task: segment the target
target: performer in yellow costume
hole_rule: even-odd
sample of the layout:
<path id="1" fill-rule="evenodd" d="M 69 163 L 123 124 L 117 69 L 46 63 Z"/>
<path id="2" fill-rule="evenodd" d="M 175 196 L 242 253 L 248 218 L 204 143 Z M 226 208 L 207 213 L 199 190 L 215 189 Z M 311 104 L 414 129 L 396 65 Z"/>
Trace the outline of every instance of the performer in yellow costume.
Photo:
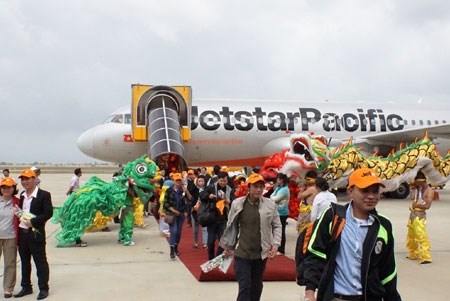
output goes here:
<path id="1" fill-rule="evenodd" d="M 431 254 L 431 248 L 426 229 L 426 210 L 430 208 L 433 197 L 433 192 L 431 187 L 427 184 L 425 175 L 420 170 L 415 177 L 415 196 L 409 211 L 411 211 L 408 223 L 408 230 L 406 242 L 406 246 L 409 254 L 406 258 L 413 260 L 420 260 L 420 264 L 430 264 L 432 261 Z"/>
<path id="2" fill-rule="evenodd" d="M 140 201 L 139 197 L 135 197 L 133 200 L 134 206 L 134 225 L 137 227 L 146 227 L 146 225 L 144 222 L 144 204 Z"/>
<path id="3" fill-rule="evenodd" d="M 316 172 L 310 171 L 306 173 L 305 178 L 306 181 L 302 191 L 298 195 L 298 199 L 300 199 L 299 214 L 297 220 L 297 230 L 299 234 L 302 230 L 306 228 L 310 222 L 310 218 L 312 207 L 313 201 L 315 197 L 319 191 L 315 185 L 315 181 L 317 176 Z"/>

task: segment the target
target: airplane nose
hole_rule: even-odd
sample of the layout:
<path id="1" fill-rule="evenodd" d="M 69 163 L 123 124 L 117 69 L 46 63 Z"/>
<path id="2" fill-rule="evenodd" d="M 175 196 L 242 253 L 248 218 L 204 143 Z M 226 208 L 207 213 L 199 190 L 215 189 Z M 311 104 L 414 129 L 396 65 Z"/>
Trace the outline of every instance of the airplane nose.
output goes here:
<path id="1" fill-rule="evenodd" d="M 79 136 L 77 140 L 77 145 L 80 151 L 84 153 L 86 155 L 92 157 L 94 156 L 94 147 L 93 149 L 94 143 L 94 131 L 91 129 L 86 131 Z"/>

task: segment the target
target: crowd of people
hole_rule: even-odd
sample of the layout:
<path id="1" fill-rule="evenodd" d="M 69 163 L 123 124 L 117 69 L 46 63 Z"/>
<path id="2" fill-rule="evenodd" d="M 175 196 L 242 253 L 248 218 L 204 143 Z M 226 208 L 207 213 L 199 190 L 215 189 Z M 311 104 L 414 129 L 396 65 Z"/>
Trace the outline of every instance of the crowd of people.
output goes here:
<path id="1" fill-rule="evenodd" d="M 198 248 L 199 241 L 198 234 L 201 227 L 203 242 L 207 241 L 208 259 L 213 259 L 221 254 L 234 257 L 234 269 L 239 286 L 237 300 L 260 300 L 263 286 L 263 276 L 268 259 L 285 253 L 286 239 L 285 231 L 289 213 L 288 204 L 291 196 L 288 184 L 292 179 L 281 173 L 277 174 L 274 185 L 255 172 L 244 178 L 246 189 L 245 195 L 237 195 L 243 181 L 238 181 L 236 176 L 231 179 L 225 169 L 216 165 L 211 176 L 200 170 L 188 170 L 184 176 L 180 173 L 173 174 L 161 199 L 162 207 L 162 221 L 170 219 L 170 257 L 175 258 L 180 254 L 178 247 L 183 227 L 179 225 L 183 221 L 180 215 L 190 216 L 188 225 L 194 232 L 193 248 Z M 311 243 L 311 250 L 305 256 L 306 282 L 305 300 L 363 300 L 363 296 L 368 296 L 368 300 L 402 300 L 396 289 L 396 273 L 393 246 L 392 226 L 388 220 L 377 214 L 375 207 L 381 195 L 380 188 L 384 184 L 369 170 L 362 169 L 354 173 L 350 179 L 348 190 L 351 200 L 345 208 L 347 214 L 346 218 L 353 223 L 346 223 L 341 237 L 337 239 L 338 248 L 331 253 L 332 248 L 327 245 L 328 213 L 333 203 L 337 204 L 337 198 L 330 188 L 327 181 L 313 172 L 308 172 L 303 180 L 301 189 L 297 197 L 301 200 L 297 228 L 299 233 L 311 225 L 319 231 Z M 214 218 L 203 227 L 198 224 L 199 210 L 203 206 L 207 208 L 214 208 Z M 354 273 L 346 273 L 350 270 L 355 271 L 368 271 L 370 279 L 364 279 Z M 336 256 L 335 264 L 331 270 L 326 259 L 330 256 Z M 381 228 L 386 230 L 386 240 L 382 240 L 376 234 Z M 348 244 L 356 241 L 360 246 L 356 251 Z M 327 282 L 321 280 L 320 274 L 327 274 Z M 338 286 L 330 285 L 334 278 Z M 366 261 L 368 257 L 372 258 L 369 266 Z M 362 247 L 369 243 L 373 248 Z M 376 273 L 381 268 L 385 274 Z M 174 192 L 178 192 L 178 196 L 174 197 Z M 361 232 L 357 227 L 363 227 Z"/>
<path id="2" fill-rule="evenodd" d="M 193 233 L 192 248 L 205 250 L 205 260 L 211 260 L 220 255 L 234 256 L 234 268 L 239 287 L 237 300 L 260 300 L 263 287 L 262 281 L 267 259 L 286 253 L 286 226 L 288 221 L 291 193 L 288 184 L 292 179 L 279 172 L 273 185 L 256 172 L 247 176 L 240 174 L 230 177 L 226 167 L 215 166 L 210 175 L 205 167 L 170 173 L 161 168 L 158 178 L 158 193 L 149 200 L 144 200 L 146 214 L 153 215 L 159 220 L 161 230 L 168 238 L 170 259 L 180 256 L 179 246 L 185 224 Z M 301 189 L 297 196 L 301 200 L 297 222 L 297 229 L 299 234 L 311 224 L 314 230 L 314 237 L 309 241 L 304 263 L 305 300 L 387 300 L 402 300 L 396 288 L 396 270 L 393 243 L 392 226 L 389 220 L 377 212 L 376 207 L 381 195 L 380 189 L 385 186 L 370 169 L 362 168 L 353 172 L 349 179 L 348 192 L 351 200 L 345 207 L 345 225 L 335 243 L 330 245 L 330 224 L 333 216 L 331 204 L 337 204 L 336 196 L 330 189 L 327 181 L 313 172 L 308 173 L 303 180 Z M 3 290 L 5 298 L 20 297 L 33 293 L 31 281 L 31 257 L 37 270 L 39 292 L 37 299 L 45 299 L 49 293 L 49 267 L 46 256 L 45 224 L 52 216 L 52 203 L 50 193 L 39 188 L 39 170 L 30 167 L 18 175 L 23 191 L 18 195 L 18 186 L 8 169 L 4 169 L 0 185 L 0 253 L 4 258 Z M 414 195 L 408 227 L 407 246 L 409 260 L 419 260 L 422 265 L 431 263 L 430 245 L 426 232 L 426 211 L 431 206 L 432 192 L 423 173 L 419 171 L 414 183 Z M 80 188 L 81 168 L 76 168 L 67 191 L 69 196 Z M 21 260 L 21 290 L 15 294 L 17 252 Z M 128 228 L 118 234 L 124 244 L 133 243 Z M 124 214 L 120 222 L 133 223 L 132 212 L 128 217 Z M 202 217 L 206 207 L 211 211 L 207 223 Z M 80 237 L 75 243 L 79 246 L 88 246 Z M 244 185 L 247 190 L 238 192 Z"/>

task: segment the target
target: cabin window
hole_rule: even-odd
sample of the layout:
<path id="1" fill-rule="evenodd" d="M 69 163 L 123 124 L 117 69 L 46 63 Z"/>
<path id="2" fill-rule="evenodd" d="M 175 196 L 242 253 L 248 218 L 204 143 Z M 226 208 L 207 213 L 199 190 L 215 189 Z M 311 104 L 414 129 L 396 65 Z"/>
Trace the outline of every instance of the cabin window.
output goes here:
<path id="1" fill-rule="evenodd" d="M 413 126 L 416 125 L 416 121 L 414 120 L 411 121 L 411 122 Z"/>
<path id="2" fill-rule="evenodd" d="M 126 114 L 124 115 L 125 117 L 125 122 L 123 123 L 127 124 L 131 124 L 131 114 Z"/>
<path id="3" fill-rule="evenodd" d="M 424 124 L 423 120 L 419 120 L 419 125 L 424 125 Z"/>

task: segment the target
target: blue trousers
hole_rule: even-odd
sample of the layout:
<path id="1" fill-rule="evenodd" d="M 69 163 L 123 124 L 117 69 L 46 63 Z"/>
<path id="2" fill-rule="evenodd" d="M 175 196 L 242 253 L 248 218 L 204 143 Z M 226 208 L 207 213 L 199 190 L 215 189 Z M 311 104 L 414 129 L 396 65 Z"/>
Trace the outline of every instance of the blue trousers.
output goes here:
<path id="1" fill-rule="evenodd" d="M 170 225 L 170 237 L 169 242 L 170 246 L 174 246 L 179 244 L 181 237 L 182 229 L 185 217 L 183 213 L 180 215 L 175 217 L 174 222 L 174 223 Z"/>

